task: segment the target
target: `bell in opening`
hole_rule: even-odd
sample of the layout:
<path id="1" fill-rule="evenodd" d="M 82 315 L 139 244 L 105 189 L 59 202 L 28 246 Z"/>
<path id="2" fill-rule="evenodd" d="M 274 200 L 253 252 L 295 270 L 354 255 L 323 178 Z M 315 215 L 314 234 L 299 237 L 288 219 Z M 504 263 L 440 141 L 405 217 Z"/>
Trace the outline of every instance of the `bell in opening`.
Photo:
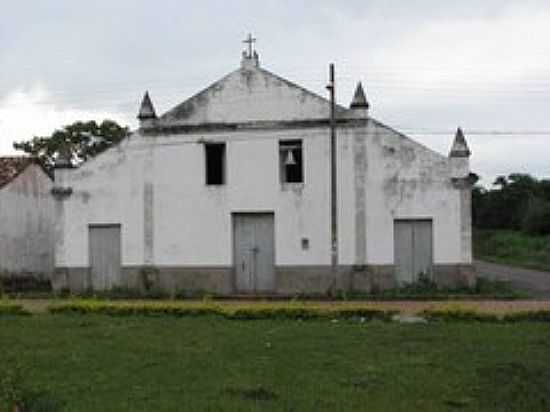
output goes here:
<path id="1" fill-rule="evenodd" d="M 285 165 L 288 166 L 292 166 L 296 165 L 296 161 L 294 157 L 292 149 L 287 151 L 287 156 L 285 161 Z"/>

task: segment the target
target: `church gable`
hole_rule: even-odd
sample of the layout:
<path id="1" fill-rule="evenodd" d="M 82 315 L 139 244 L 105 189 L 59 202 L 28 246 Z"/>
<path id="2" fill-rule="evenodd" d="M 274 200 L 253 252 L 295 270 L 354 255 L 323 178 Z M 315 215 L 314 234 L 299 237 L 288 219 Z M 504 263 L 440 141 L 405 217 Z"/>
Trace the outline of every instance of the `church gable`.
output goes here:
<path id="1" fill-rule="evenodd" d="M 330 102 L 322 97 L 254 65 L 248 67 L 244 62 L 242 67 L 176 107 L 159 118 L 160 125 L 185 125 L 256 122 L 260 121 L 267 122 L 327 119 L 330 115 Z M 337 107 L 337 111 L 342 112 L 348 110 L 342 107 Z"/>

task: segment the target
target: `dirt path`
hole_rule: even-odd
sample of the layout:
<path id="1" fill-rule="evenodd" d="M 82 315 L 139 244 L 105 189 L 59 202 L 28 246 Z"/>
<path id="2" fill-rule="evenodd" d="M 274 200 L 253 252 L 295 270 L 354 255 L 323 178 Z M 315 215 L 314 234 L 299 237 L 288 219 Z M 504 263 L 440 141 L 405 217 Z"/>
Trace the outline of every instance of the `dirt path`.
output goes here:
<path id="1" fill-rule="evenodd" d="M 494 280 L 500 280 L 509 281 L 515 288 L 527 291 L 534 297 L 544 299 L 550 299 L 550 272 L 546 272 L 520 268 L 496 264 L 480 261 L 475 261 L 478 276 L 484 277 Z"/>

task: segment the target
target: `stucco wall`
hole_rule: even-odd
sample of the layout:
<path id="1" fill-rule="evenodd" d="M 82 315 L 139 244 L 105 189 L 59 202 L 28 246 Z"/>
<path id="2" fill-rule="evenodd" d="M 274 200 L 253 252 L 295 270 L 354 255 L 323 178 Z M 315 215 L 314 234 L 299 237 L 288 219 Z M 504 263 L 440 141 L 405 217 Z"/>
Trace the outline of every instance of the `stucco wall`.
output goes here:
<path id="1" fill-rule="evenodd" d="M 151 136 L 134 135 L 122 144 L 70 173 L 70 184 L 74 190 L 73 196 L 64 201 L 65 215 L 64 237 L 70 240 L 59 255 L 57 266 L 88 266 L 87 224 L 122 224 L 122 264 L 131 266 L 149 264 L 164 266 L 232 266 L 232 239 L 231 212 L 275 212 L 276 264 L 281 266 L 330 265 L 329 186 L 329 130 L 321 127 L 311 129 L 255 130 L 227 133 L 190 134 Z M 452 186 L 451 179 L 454 172 L 450 160 L 375 122 L 369 122 L 367 127 L 343 127 L 338 131 L 339 221 L 339 252 L 341 265 L 393 264 L 393 220 L 399 218 L 434 218 L 434 263 L 466 263 L 461 248 L 461 192 Z M 282 139 L 303 139 L 305 184 L 280 184 L 278 142 Z M 227 142 L 226 184 L 222 186 L 205 186 L 205 167 L 204 140 Z M 301 238 L 309 238 L 309 250 L 302 250 Z"/>
<path id="2" fill-rule="evenodd" d="M 65 218 L 64 237 L 71 241 L 65 241 L 62 253 L 58 252 L 57 266 L 88 266 L 87 224 L 122 223 L 122 265 L 141 265 L 146 263 L 147 247 L 144 241 L 145 215 L 153 218 L 152 250 L 153 264 L 168 266 L 232 266 L 232 239 L 231 212 L 275 211 L 276 265 L 317 265 L 330 263 L 330 234 L 328 200 L 328 130 L 314 130 L 259 131 L 228 134 L 149 136 L 133 135 L 131 139 L 80 168 L 70 172 L 69 183 L 75 192 L 64 202 Z M 279 176 L 279 139 L 303 139 L 305 184 L 282 185 Z M 210 141 L 226 141 L 226 184 L 222 186 L 205 186 L 205 147 L 196 141 L 205 137 Z M 147 215 L 146 206 L 152 202 L 143 195 L 146 182 L 152 182 L 153 215 Z M 309 250 L 301 250 L 301 238 L 309 238 Z"/>
<path id="3" fill-rule="evenodd" d="M 40 275 L 48 275 L 54 270 L 54 203 L 50 192 L 53 185 L 52 181 L 38 165 L 31 164 L 13 180 L 0 190 L 0 273 L 7 275 L 27 274 Z"/>

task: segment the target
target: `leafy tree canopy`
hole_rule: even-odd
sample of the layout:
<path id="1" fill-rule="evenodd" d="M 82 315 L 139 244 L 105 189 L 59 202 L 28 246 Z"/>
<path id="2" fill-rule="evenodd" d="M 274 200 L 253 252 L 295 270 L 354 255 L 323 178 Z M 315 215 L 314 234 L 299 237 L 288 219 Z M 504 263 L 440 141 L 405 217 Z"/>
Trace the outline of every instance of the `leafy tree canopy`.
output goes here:
<path id="1" fill-rule="evenodd" d="M 95 121 L 88 121 L 86 122 L 78 121 L 53 132 L 51 136 L 36 136 L 32 139 L 27 141 L 15 142 L 12 146 L 17 150 L 21 150 L 39 159 L 45 167 L 50 169 L 54 167 L 55 160 L 63 150 L 70 155 L 70 160 L 73 165 L 77 165 L 102 152 L 124 139 L 129 133 L 128 127 L 124 127 L 111 120 L 104 120 L 99 124 Z"/>
<path id="2" fill-rule="evenodd" d="M 472 215 L 474 225 L 479 228 L 523 230 L 528 233 L 537 234 L 550 233 L 550 180 L 546 179 L 539 180 L 527 174 L 515 173 L 508 176 L 499 176 L 493 184 L 493 188 L 489 190 L 479 186 L 474 187 L 472 192 L 473 206 Z"/>

